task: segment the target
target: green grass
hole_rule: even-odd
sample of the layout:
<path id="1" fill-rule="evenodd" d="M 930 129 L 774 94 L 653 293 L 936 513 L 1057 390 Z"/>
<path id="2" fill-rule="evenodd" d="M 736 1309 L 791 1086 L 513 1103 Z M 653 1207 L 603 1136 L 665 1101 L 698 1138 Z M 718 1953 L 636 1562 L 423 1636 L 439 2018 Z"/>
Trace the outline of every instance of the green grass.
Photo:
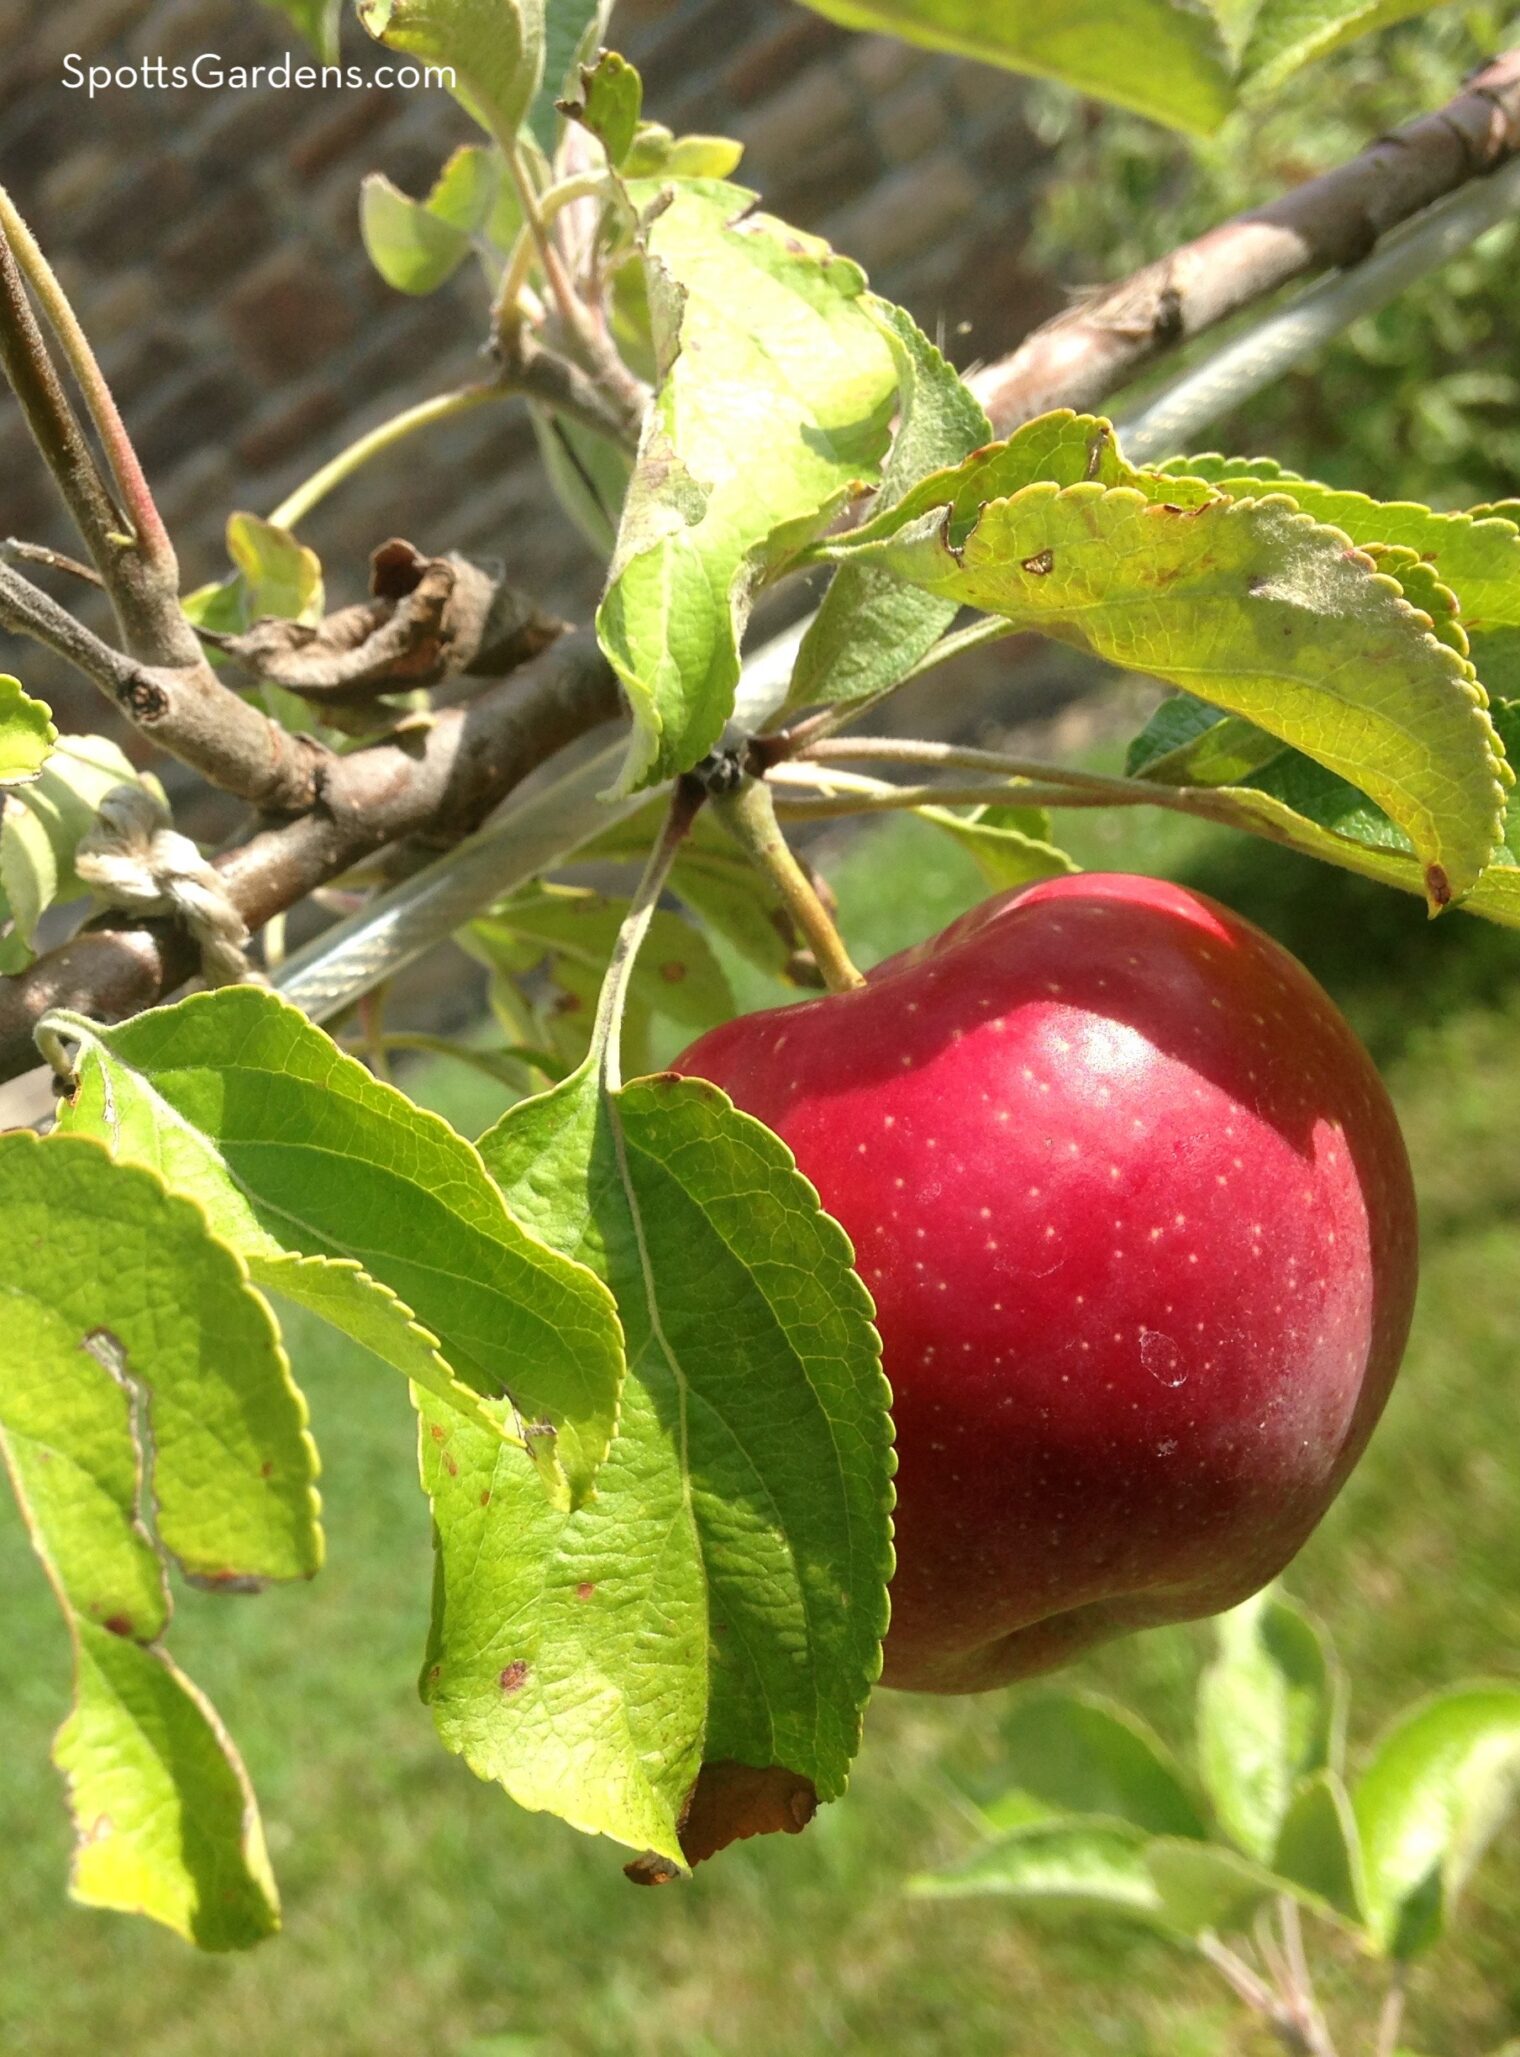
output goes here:
<path id="1" fill-rule="evenodd" d="M 437 1749 L 414 1687 L 430 1581 L 426 1511 L 416 1487 L 410 1416 L 399 1380 L 298 1320 L 290 1336 L 323 1451 L 330 1564 L 311 1588 L 245 1600 L 184 1595 L 175 1643 L 238 1735 L 261 1795 L 285 1898 L 285 1935 L 243 1959 L 204 1959 L 148 1926 L 72 1908 L 63 1896 L 69 1838 L 47 1744 L 67 1697 L 67 1646 L 8 1504 L 0 1504 L 0 1843 L 7 1870 L 0 1935 L 0 2051 L 42 2057 L 98 2051 L 251 2057 L 518 2057 L 518 2053 L 793 2053 L 908 2050 L 954 2057 L 1206 2057 L 1258 2051 L 1234 2004 L 1189 1960 L 1121 1928 L 1033 1928 L 995 1902 L 907 1902 L 905 1874 L 959 1852 L 969 1840 L 962 1795 L 996 1787 L 1006 1695 L 963 1702 L 880 1695 L 851 1794 L 800 1837 L 738 1847 L 681 1886 L 641 1893 L 620 1877 L 620 1852 L 514 1808 Z M 1520 1463 L 1514 1430 L 1520 1410 L 1520 940 L 1455 916 L 1431 928 L 1416 904 L 1181 822 L 1076 818 L 1070 839 L 1085 863 L 1172 870 L 1263 919 L 1311 961 L 1380 1055 L 1406 1123 L 1424 1203 L 1425 1277 L 1416 1333 L 1402 1380 L 1367 1460 L 1293 1571 L 1290 1585 L 1328 1621 L 1354 1674 L 1357 1743 L 1409 1698 L 1469 1674 L 1520 1671 Z M 1430 2057 L 1476 2057 L 1520 2030 L 1520 1834 L 1510 1833 L 1480 1874 L 1465 1923 L 1415 1977 L 1409 2042 Z M 968 861 L 918 823 L 893 823 L 849 846 L 834 873 L 851 939 L 867 961 L 939 925 L 979 892 Z M 1181 1742 L 1206 1631 L 1176 1629 L 1137 1639 L 1081 1667 L 1081 1677 L 1123 1695 Z M 1342 1951 L 1331 1950 L 1325 1985 L 1350 2053 L 1370 2048 L 1370 1982 Z M 418 1078 L 457 1122 L 478 1127 L 494 1113 L 490 1088 L 452 1068 Z"/>

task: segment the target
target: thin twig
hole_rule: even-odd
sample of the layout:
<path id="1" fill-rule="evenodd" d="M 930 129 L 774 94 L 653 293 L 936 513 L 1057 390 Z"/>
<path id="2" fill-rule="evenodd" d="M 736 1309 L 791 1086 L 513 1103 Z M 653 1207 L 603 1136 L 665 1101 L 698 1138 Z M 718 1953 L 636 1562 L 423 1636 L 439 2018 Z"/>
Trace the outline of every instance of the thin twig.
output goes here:
<path id="1" fill-rule="evenodd" d="M 4 188 L 0 186 L 0 231 L 8 240 L 25 277 L 56 336 L 105 451 L 134 532 L 136 551 L 144 562 L 177 582 L 177 567 L 171 543 L 113 395 L 81 325 L 45 255 Z"/>
<path id="2" fill-rule="evenodd" d="M 149 665 L 108 645 L 17 571 L 0 563 L 0 626 L 43 644 L 89 678 L 145 736 L 223 790 L 260 808 L 291 813 L 311 806 L 320 794 L 323 767 L 329 753 L 311 737 L 296 737 L 224 685 L 201 657 L 190 666 Z"/>
<path id="3" fill-rule="evenodd" d="M 493 380 L 435 395 L 396 414 L 362 434 L 287 495 L 267 518 L 273 525 L 293 530 L 324 498 L 374 458 L 414 434 L 460 416 L 490 401 L 509 397 L 512 389 L 502 381 Z"/>
<path id="4" fill-rule="evenodd" d="M 0 553 L 12 561 L 31 563 L 61 572 L 99 589 L 104 586 L 99 574 L 94 568 L 50 547 L 10 537 L 0 547 Z"/>

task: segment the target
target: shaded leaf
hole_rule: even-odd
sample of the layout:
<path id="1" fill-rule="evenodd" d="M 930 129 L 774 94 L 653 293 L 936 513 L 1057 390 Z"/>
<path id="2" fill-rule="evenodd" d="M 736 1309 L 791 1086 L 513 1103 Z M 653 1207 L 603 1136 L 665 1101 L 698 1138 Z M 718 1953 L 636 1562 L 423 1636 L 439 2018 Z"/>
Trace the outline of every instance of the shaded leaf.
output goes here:
<path id="1" fill-rule="evenodd" d="M 799 943 L 782 902 L 772 885 L 709 812 L 703 811 L 687 833 L 668 878 L 669 890 L 753 965 L 776 976 L 785 977 Z M 666 808 L 658 800 L 617 823 L 577 850 L 570 862 L 643 865 L 663 824 Z"/>
<path id="2" fill-rule="evenodd" d="M 918 817 L 947 832 L 969 852 L 990 887 L 999 891 L 1045 877 L 1073 873 L 1080 868 L 1065 852 L 1049 841 L 1050 817 L 1043 810 L 1002 806 L 985 806 L 963 812 L 929 805 L 913 810 Z"/>
<path id="3" fill-rule="evenodd" d="M 0 921 L 10 914 L 17 936 L 31 949 L 37 922 L 49 906 L 84 896 L 89 889 L 75 871 L 74 855 L 81 838 L 95 826 L 96 812 L 103 797 L 118 786 L 145 783 L 157 794 L 156 782 L 141 779 L 121 750 L 104 736 L 72 735 L 59 739 L 34 780 L 9 792 L 0 815 Z"/>
<path id="4" fill-rule="evenodd" d="M 51 1032 L 78 1046 L 74 1096 L 59 1112 L 64 1129 L 99 1134 L 120 1154 L 149 1164 L 204 1208 L 215 1233 L 252 1263 L 296 1257 L 352 1259 L 436 1337 L 454 1377 L 484 1395 L 508 1393 L 522 1417 L 554 1424 L 556 1436 L 534 1439 L 545 1484 L 577 1498 L 588 1492 L 613 1430 L 622 1368 L 621 1341 L 605 1287 L 513 1222 L 474 1150 L 442 1121 L 373 1077 L 295 1009 L 269 992 L 245 986 L 201 994 L 109 1029 L 64 1013 L 49 1017 Z"/>
<path id="5" fill-rule="evenodd" d="M 336 63 L 339 53 L 339 31 L 343 0 L 264 0 L 264 4 L 288 19 L 310 43 L 324 63 Z"/>
<path id="6" fill-rule="evenodd" d="M 400 291 L 416 296 L 429 295 L 449 279 L 471 253 L 471 238 L 396 187 L 383 173 L 368 173 L 360 185 L 360 234 L 373 266 L 385 282 Z"/>
<path id="7" fill-rule="evenodd" d="M 1352 1795 L 1362 1839 L 1371 1930 L 1380 1946 L 1393 1957 L 1409 1958 L 1435 1942 L 1456 1898 L 1520 1792 L 1520 1686 L 1498 1681 L 1453 1688 L 1407 1711 L 1384 1733 Z"/>
<path id="8" fill-rule="evenodd" d="M 1274 1871 L 1319 1898 L 1348 1921 L 1360 1927 L 1366 1923 L 1366 1907 L 1360 1837 L 1349 1797 L 1337 1772 L 1322 1769 L 1301 1783 L 1283 1817 L 1272 1861 Z"/>
<path id="9" fill-rule="evenodd" d="M 756 588 L 789 560 L 851 495 L 874 481 L 885 449 L 896 376 L 889 348 L 864 305 L 862 272 L 821 244 L 754 210 L 753 194 L 705 179 L 667 186 L 638 180 L 628 190 L 645 217 L 642 235 L 660 378 L 648 413 L 597 627 L 603 648 L 629 694 L 636 729 L 620 786 L 630 789 L 688 768 L 713 746 L 730 716 L 739 669 L 739 640 Z"/>
<path id="10" fill-rule="evenodd" d="M 1207 1832 L 1175 1760 L 1160 1739 L 1141 1720 L 1120 1705 L 1097 1694 L 1083 1692 L 1041 1693 L 1020 1700 L 1002 1725 L 1001 1739 L 1013 1785 L 1056 1813 L 1111 1817 L 1152 1834 L 1203 1837 Z"/>
<path id="11" fill-rule="evenodd" d="M 530 130 L 547 158 L 553 154 L 561 121 L 558 103 L 575 90 L 582 65 L 591 63 L 603 38 L 612 9 L 612 0 L 544 0 L 544 56 L 542 81 L 528 117 Z"/>
<path id="12" fill-rule="evenodd" d="M 1318 1912 L 1324 1912 L 1316 1896 L 1252 1859 L 1217 1844 L 1159 1838 L 1147 1846 L 1144 1858 L 1166 1918 L 1175 1928 L 1194 1937 L 1206 1931 L 1225 1932 L 1248 1929 L 1254 1914 L 1266 1903 L 1286 1894 Z"/>
<path id="13" fill-rule="evenodd" d="M 636 68 L 616 52 L 603 51 L 595 63 L 581 70 L 578 96 L 562 103 L 560 108 L 591 132 L 603 146 L 609 164 L 616 170 L 624 164 L 639 128 L 642 105 L 642 81 Z"/>
<path id="14" fill-rule="evenodd" d="M 680 1824 L 700 1817 L 702 1842 L 721 1841 L 753 1819 L 754 1786 L 710 1773 L 704 1806 L 686 1810 L 703 1762 L 767 1773 L 759 1792 L 792 1808 L 804 1780 L 823 1801 L 838 1796 L 858 1743 L 862 1705 L 878 1669 L 889 1563 L 890 1429 L 868 1299 L 849 1263 L 849 1247 L 777 1140 L 704 1083 L 662 1076 L 605 1096 L 586 1070 L 551 1093 L 512 1109 L 480 1145 L 516 1211 L 559 1249 L 588 1263 L 611 1285 L 628 1340 L 629 1372 L 617 1435 L 592 1503 L 566 1518 L 526 1488 L 519 1457 L 425 1407 L 424 1474 L 434 1500 L 439 1570 L 425 1688 L 445 1743 L 519 1800 L 646 1851 L 654 1869 L 689 1864 Z"/>
<path id="15" fill-rule="evenodd" d="M 587 1053 L 602 978 L 629 906 L 626 900 L 574 887 L 543 884 L 522 889 L 461 932 L 461 942 L 497 972 L 518 979 L 542 967 L 554 991 L 540 1004 L 529 1003 L 530 1017 L 550 1049 L 573 1066 Z M 631 1065 L 647 1066 L 652 1018 L 658 1013 L 695 1033 L 731 1016 L 735 1006 L 728 982 L 701 930 L 672 912 L 656 910 L 632 975 L 625 1039 Z"/>

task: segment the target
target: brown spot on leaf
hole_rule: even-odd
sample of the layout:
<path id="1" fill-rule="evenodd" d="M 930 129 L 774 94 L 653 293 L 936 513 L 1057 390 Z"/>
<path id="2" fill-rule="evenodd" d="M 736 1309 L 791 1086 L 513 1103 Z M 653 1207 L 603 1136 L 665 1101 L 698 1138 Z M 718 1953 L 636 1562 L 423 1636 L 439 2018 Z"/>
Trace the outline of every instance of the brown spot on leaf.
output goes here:
<path id="1" fill-rule="evenodd" d="M 595 1582 L 583 1581 L 576 1586 L 576 1598 L 583 1602 L 588 1601 L 596 1592 Z"/>
<path id="2" fill-rule="evenodd" d="M 272 1460 L 265 1460 L 260 1468 L 260 1477 L 266 1481 L 274 1475 L 274 1464 Z"/>
<path id="3" fill-rule="evenodd" d="M 1426 868 L 1425 879 L 1428 895 L 1434 906 L 1442 909 L 1450 903 L 1452 896 L 1449 880 L 1444 868 L 1436 863 Z"/>
<path id="4" fill-rule="evenodd" d="M 480 1504 L 482 1508 L 489 1506 L 492 1498 L 491 1489 L 487 1488 L 482 1490 L 480 1497 Z"/>
<path id="5" fill-rule="evenodd" d="M 521 1689 L 529 1676 L 531 1667 L 526 1660 L 514 1660 L 503 1669 L 499 1676 L 499 1684 L 502 1691 L 507 1694 L 513 1694 Z"/>
<path id="6" fill-rule="evenodd" d="M 688 977 L 688 967 L 679 960 L 669 960 L 659 965 L 659 975 L 662 981 L 671 984 L 679 984 Z"/>
<path id="7" fill-rule="evenodd" d="M 441 1444 L 446 1440 L 446 1430 L 437 1423 L 430 1425 L 429 1433 L 434 1441 Z"/>
<path id="8" fill-rule="evenodd" d="M 102 1626 L 113 1635 L 129 1639 L 133 1637 L 134 1631 L 130 1617 L 123 1613 L 115 1613 L 105 1619 Z"/>
<path id="9" fill-rule="evenodd" d="M 1040 576 L 1048 575 L 1053 569 L 1054 559 L 1052 548 L 1046 547 L 1032 556 L 1022 561 L 1022 569 L 1031 575 Z"/>
<path id="10" fill-rule="evenodd" d="M 758 1835 L 775 1833 L 798 1834 L 809 1825 L 818 1807 L 816 1788 L 807 1777 L 780 1766 L 758 1768 L 724 1760 L 704 1764 L 685 1802 L 679 1829 L 682 1852 L 692 1868 L 734 1842 Z M 679 1874 L 666 1858 L 647 1853 L 624 1868 L 626 1875 L 635 1883 L 651 1885 L 668 1883 Z"/>
<path id="11" fill-rule="evenodd" d="M 445 1451 L 443 1455 L 444 1466 L 451 1477 L 457 1477 L 459 1469 L 458 1462 L 450 1452 Z"/>

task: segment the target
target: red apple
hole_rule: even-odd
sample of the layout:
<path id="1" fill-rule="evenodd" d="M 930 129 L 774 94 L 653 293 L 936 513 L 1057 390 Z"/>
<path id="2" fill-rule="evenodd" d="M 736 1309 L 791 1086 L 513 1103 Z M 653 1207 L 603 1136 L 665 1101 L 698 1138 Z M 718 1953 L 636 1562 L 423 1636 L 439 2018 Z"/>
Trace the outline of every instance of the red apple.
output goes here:
<path id="1" fill-rule="evenodd" d="M 1322 988 L 1266 934 L 1206 897 L 1149 877 L 1087 875 L 1045 881 L 987 901 L 930 942 L 881 964 L 861 990 L 739 1019 L 700 1038 L 675 1068 L 713 1081 L 782 1136 L 848 1235 L 877 1306 L 899 1451 L 896 1572 L 884 1680 L 937 1693 L 977 1691 L 1057 1665 L 1110 1635 L 1231 1607 L 1273 1577 L 1305 1542 L 1354 1465 L 1385 1402 L 1406 1341 L 1416 1282 L 1416 1210 L 1407 1158 L 1392 1106 L 1368 1056 Z"/>

